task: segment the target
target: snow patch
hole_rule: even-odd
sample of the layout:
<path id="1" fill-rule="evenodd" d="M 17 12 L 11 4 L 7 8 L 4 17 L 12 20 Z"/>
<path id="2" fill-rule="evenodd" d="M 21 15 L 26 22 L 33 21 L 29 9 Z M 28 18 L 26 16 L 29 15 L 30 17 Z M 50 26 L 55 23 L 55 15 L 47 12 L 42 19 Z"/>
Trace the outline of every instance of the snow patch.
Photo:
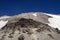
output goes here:
<path id="1" fill-rule="evenodd" d="M 37 13 L 32 14 L 35 16 L 37 16 Z"/>
<path id="2" fill-rule="evenodd" d="M 4 27 L 7 23 L 9 21 L 5 21 L 1 20 L 0 23 L 0 29 Z"/>
<path id="3" fill-rule="evenodd" d="M 60 31 L 60 16 L 58 15 L 46 14 L 48 15 L 53 17 L 54 18 L 49 18 L 48 21 L 51 22 L 47 24 L 51 26 L 51 27 L 58 28 Z"/>
<path id="4" fill-rule="evenodd" d="M 3 16 L 1 17 L 0 18 L 0 19 L 9 18 L 11 16 Z"/>

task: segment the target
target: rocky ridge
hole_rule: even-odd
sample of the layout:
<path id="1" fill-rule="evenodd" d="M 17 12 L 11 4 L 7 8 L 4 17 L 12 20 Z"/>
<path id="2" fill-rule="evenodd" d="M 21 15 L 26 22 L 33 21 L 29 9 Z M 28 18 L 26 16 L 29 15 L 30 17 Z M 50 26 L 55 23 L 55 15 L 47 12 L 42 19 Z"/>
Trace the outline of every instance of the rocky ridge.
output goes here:
<path id="1" fill-rule="evenodd" d="M 60 33 L 58 29 L 56 28 L 57 29 L 53 28 L 47 24 L 45 24 L 49 22 L 48 21 L 44 22 L 44 18 L 46 20 L 49 18 L 47 17 L 51 17 L 44 14 L 39 14 L 39 16 L 38 17 L 36 16 L 37 17 L 32 16 L 29 14 L 20 14 L 23 16 L 17 15 L 19 16 L 14 16 L 10 18 L 9 18 L 5 20 L 9 20 L 7 24 L 1 29 L 0 30 L 0 40 L 60 40 L 59 36 L 60 38 L 60 34 L 58 33 Z M 37 20 L 37 18 L 40 18 L 40 19 Z M 32 13 L 31 12 L 31 14 L 32 14 Z M 31 16 L 28 16 L 29 15 Z M 41 15 L 41 16 L 40 17 L 40 15 Z M 43 21 L 42 22 L 42 20 L 43 20 Z"/>

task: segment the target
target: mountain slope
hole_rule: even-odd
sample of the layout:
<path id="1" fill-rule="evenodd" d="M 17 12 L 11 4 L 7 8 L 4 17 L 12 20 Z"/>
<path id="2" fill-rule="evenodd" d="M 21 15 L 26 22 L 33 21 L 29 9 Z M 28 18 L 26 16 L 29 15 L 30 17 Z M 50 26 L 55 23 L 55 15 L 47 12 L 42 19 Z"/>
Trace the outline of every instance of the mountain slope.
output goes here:
<path id="1" fill-rule="evenodd" d="M 6 24 L 3 27 L 1 26 L 1 29 L 0 29 L 0 40 L 60 40 L 59 36 L 60 37 L 60 30 L 58 30 L 58 27 L 56 27 L 55 28 L 53 26 L 52 27 L 49 20 L 49 18 L 53 18 L 53 16 L 47 14 L 41 13 L 41 12 L 35 12 L 35 13 L 32 12 L 32 13 L 22 13 L 23 14 L 16 15 L 8 18 L 2 19 L 4 21 L 5 20 Z M 8 22 L 6 22 L 8 20 Z M 1 20 L 1 19 L 0 19 Z M 50 25 L 49 24 L 50 24 Z"/>

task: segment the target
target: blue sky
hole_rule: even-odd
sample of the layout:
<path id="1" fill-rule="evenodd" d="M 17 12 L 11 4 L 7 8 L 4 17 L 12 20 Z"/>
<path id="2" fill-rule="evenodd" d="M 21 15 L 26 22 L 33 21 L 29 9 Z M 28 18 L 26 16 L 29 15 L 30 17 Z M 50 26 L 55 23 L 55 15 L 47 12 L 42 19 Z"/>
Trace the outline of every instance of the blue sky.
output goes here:
<path id="1" fill-rule="evenodd" d="M 60 0 L 0 0 L 0 16 L 5 15 L 10 15 L 10 16 L 22 13 L 29 12 L 42 12 L 54 14 L 60 14 Z"/>

